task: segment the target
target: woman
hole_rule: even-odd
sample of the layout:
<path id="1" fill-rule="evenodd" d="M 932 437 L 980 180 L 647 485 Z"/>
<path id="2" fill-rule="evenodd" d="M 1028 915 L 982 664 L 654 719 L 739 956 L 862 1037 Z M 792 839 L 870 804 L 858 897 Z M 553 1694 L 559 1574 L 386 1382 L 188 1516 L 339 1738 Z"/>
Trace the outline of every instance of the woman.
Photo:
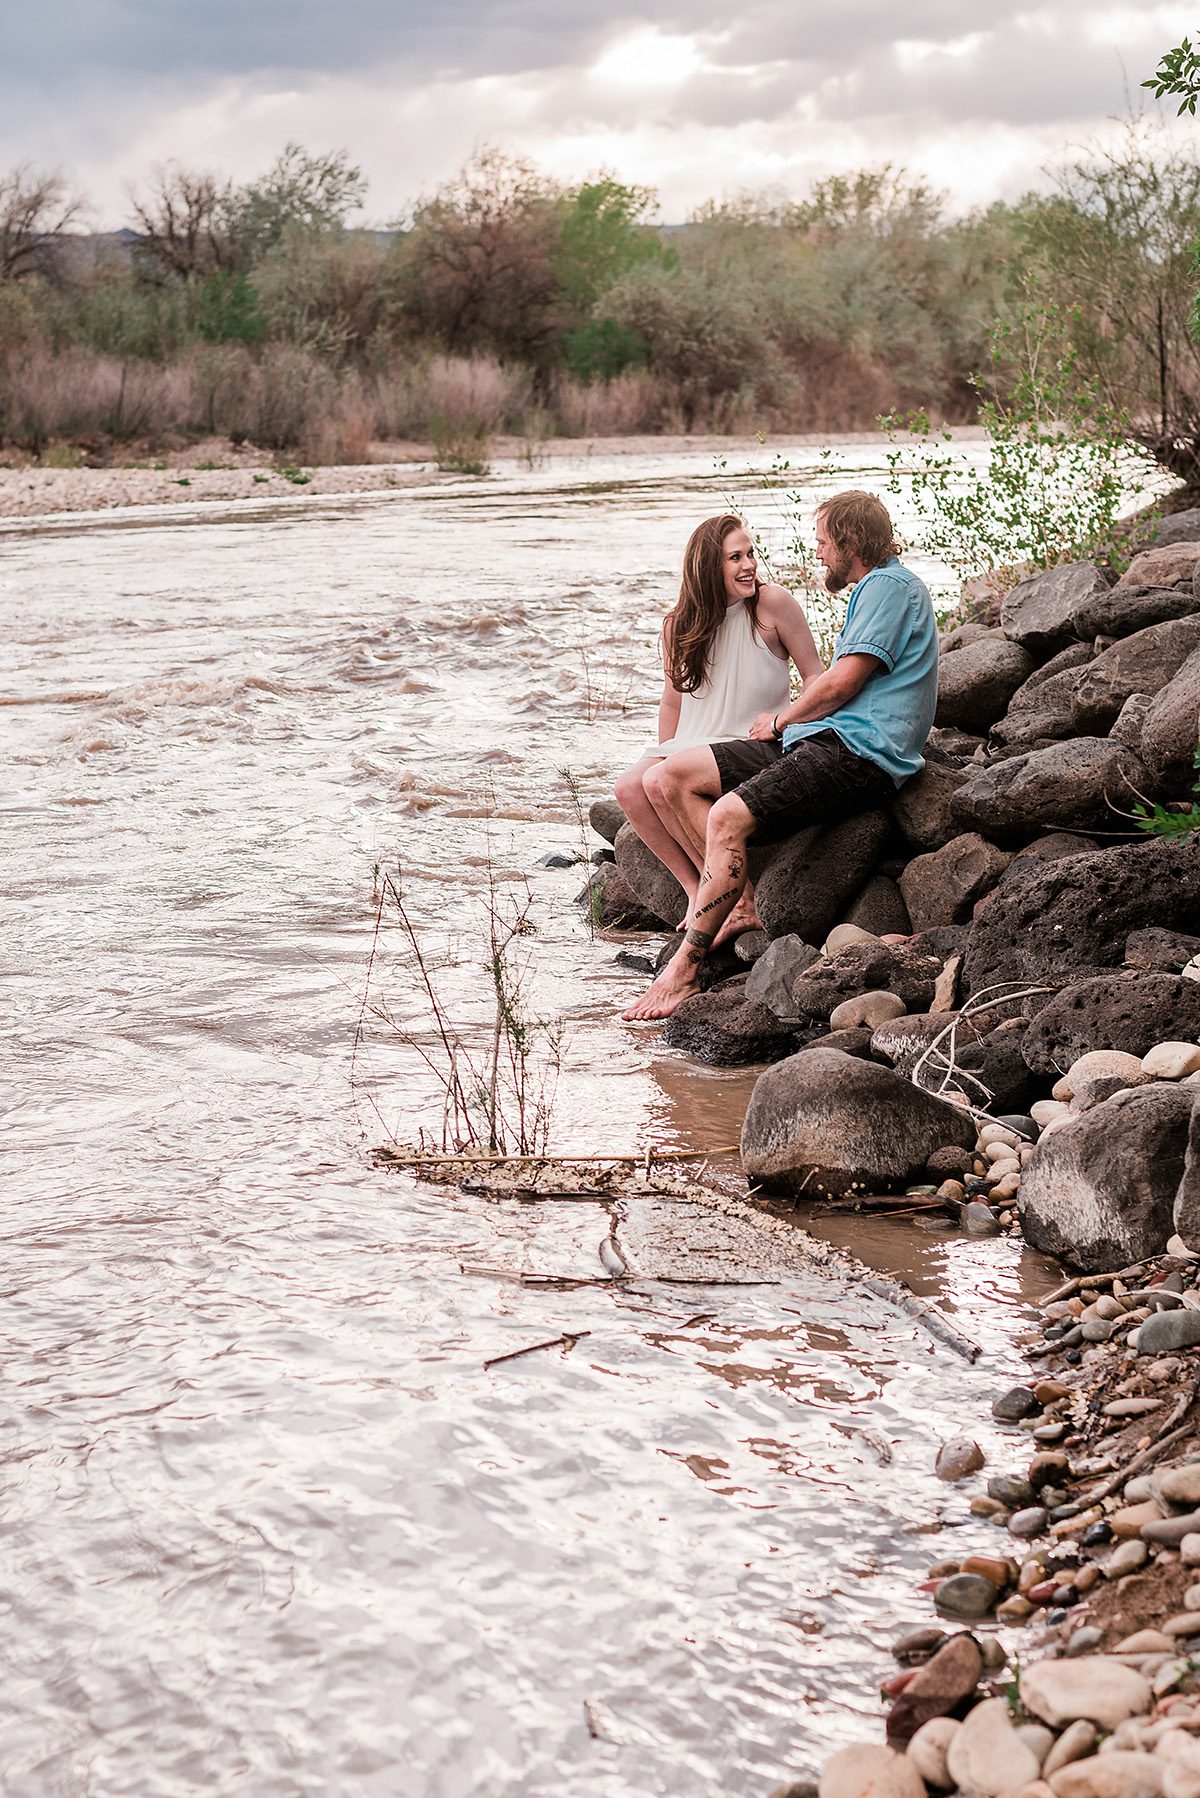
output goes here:
<path id="1" fill-rule="evenodd" d="M 710 743 L 749 738 L 752 721 L 763 712 L 773 713 L 789 703 L 789 657 L 805 682 L 824 671 L 803 610 L 782 586 L 759 582 L 753 541 L 740 516 L 728 514 L 703 521 L 686 546 L 679 600 L 663 623 L 662 651 L 665 679 L 659 709 L 658 744 L 617 780 L 615 793 L 634 831 L 684 887 L 689 907 L 680 929 L 689 922 L 703 862 L 704 843 L 672 800 L 691 787 L 721 786 Z M 750 887 L 718 937 L 718 941 L 757 925 Z"/>

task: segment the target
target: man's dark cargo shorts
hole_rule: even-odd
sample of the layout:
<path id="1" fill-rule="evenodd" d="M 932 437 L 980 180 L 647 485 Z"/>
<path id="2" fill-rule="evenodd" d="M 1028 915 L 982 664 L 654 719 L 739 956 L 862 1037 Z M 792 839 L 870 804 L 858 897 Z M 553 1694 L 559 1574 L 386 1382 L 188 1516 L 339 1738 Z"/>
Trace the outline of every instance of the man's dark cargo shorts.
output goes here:
<path id="1" fill-rule="evenodd" d="M 849 750 L 831 728 L 801 740 L 784 754 L 772 741 L 740 740 L 711 744 L 724 794 L 735 790 L 756 819 L 755 843 L 775 842 L 810 825 L 828 823 L 874 808 L 896 795 L 896 783 L 884 769 Z"/>

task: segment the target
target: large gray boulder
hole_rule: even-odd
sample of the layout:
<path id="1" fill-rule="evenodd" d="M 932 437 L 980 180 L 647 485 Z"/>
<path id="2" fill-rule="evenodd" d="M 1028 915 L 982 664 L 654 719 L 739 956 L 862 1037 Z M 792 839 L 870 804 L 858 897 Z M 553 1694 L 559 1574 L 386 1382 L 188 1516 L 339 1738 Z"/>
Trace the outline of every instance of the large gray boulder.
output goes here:
<path id="1" fill-rule="evenodd" d="M 1200 1091 L 1192 1088 L 1192 1108 L 1184 1166 L 1174 1204 L 1173 1216 L 1175 1229 L 1190 1249 L 1200 1249 Z"/>
<path id="2" fill-rule="evenodd" d="M 1074 623 L 1075 614 L 1088 600 L 1111 585 L 1108 575 L 1093 562 L 1079 562 L 1052 569 L 1021 582 L 1004 598 L 1001 608 L 1001 623 L 1006 635 L 1038 658 L 1045 658 L 1063 648 L 1078 635 Z"/>
<path id="3" fill-rule="evenodd" d="M 966 988 L 973 994 L 997 982 L 1032 983 L 1078 979 L 1089 973 L 1120 966 L 1129 932 L 1151 926 L 1186 931 L 1200 915 L 1200 832 L 1174 841 L 1153 840 L 1048 862 L 1015 861 L 970 930 L 963 971 Z"/>
<path id="4" fill-rule="evenodd" d="M 1136 693 L 1156 694 L 1173 678 L 1194 651 L 1200 648 L 1200 614 L 1153 625 L 1115 643 L 1078 674 L 1074 691 L 1074 727 L 1081 735 L 1096 735 L 1108 731 L 1117 718 L 1126 700 Z"/>
<path id="5" fill-rule="evenodd" d="M 975 830 L 999 842 L 1018 843 L 1048 830 L 1085 831 L 1122 829 L 1139 795 L 1146 793 L 1151 777 L 1141 759 L 1126 746 L 1109 738 L 1082 737 L 988 764 L 971 772 L 950 805 L 963 830 Z"/>
<path id="6" fill-rule="evenodd" d="M 663 921 L 656 913 L 648 911 L 613 864 L 607 863 L 596 870 L 575 901 L 587 910 L 594 922 L 606 928 L 651 931 L 663 928 Z"/>
<path id="7" fill-rule="evenodd" d="M 1175 587 L 1135 586 L 1114 588 L 1094 595 L 1079 608 L 1074 617 L 1075 628 L 1081 637 L 1103 637 L 1122 638 L 1164 621 L 1184 617 L 1197 612 L 1198 602 L 1191 590 Z"/>
<path id="8" fill-rule="evenodd" d="M 1123 1091 L 1065 1124 L 1041 1141 L 1022 1172 L 1020 1210 L 1025 1238 L 1032 1246 L 1063 1258 L 1087 1271 L 1111 1271 L 1163 1251 L 1173 1230 L 1176 1193 L 1183 1174 L 1193 1090 L 1163 1082 Z"/>
<path id="9" fill-rule="evenodd" d="M 833 1050 L 814 1047 L 777 1064 L 756 1082 L 742 1130 L 741 1155 L 747 1177 L 768 1189 L 812 1198 L 901 1187 L 920 1172 L 934 1150 L 949 1145 L 973 1148 L 976 1128 L 966 1112 L 918 1090 L 889 1069 Z"/>
<path id="10" fill-rule="evenodd" d="M 1033 671 L 1034 658 L 1028 651 L 1000 636 L 982 639 L 939 659 L 936 725 L 979 730 L 992 724 L 1004 714 L 1013 695 Z"/>
<path id="11" fill-rule="evenodd" d="M 770 938 L 793 933 L 808 941 L 822 942 L 849 899 L 861 886 L 872 871 L 889 834 L 889 821 L 881 810 L 858 814 L 823 830 L 805 830 L 780 845 L 769 866 L 756 883 L 757 912 Z"/>
<path id="12" fill-rule="evenodd" d="M 1141 753 L 1160 788 L 1168 787 L 1186 796 L 1196 778 L 1193 760 L 1200 735 L 1200 649 L 1190 655 L 1167 685 L 1151 699 L 1143 717 Z"/>
<path id="13" fill-rule="evenodd" d="M 611 844 L 615 844 L 617 835 L 627 821 L 622 807 L 615 798 L 604 797 L 593 801 L 589 809 L 589 821 L 592 829 L 600 836 Z"/>
<path id="14" fill-rule="evenodd" d="M 1200 543 L 1183 541 L 1151 548 L 1135 555 L 1125 573 L 1116 584 L 1120 587 L 1191 585 L 1200 559 Z"/>
<path id="15" fill-rule="evenodd" d="M 798 1015 L 792 995 L 793 982 L 818 958 L 819 951 L 795 934 L 788 934 L 771 942 L 752 967 L 745 988 L 746 999 L 766 1005 L 769 1010 L 781 1019 L 797 1019 Z"/>
<path id="16" fill-rule="evenodd" d="M 960 827 L 951 812 L 951 799 L 967 778 L 967 770 L 930 758 L 922 770 L 898 790 L 888 809 L 905 842 L 917 851 L 934 851 L 960 833 Z"/>
<path id="17" fill-rule="evenodd" d="M 976 832 L 960 835 L 936 851 L 912 858 L 900 878 L 900 888 L 915 932 L 942 925 L 969 922 L 975 903 L 994 888 L 1013 859 L 1011 852 L 999 849 Z"/>
<path id="18" fill-rule="evenodd" d="M 1118 1049 L 1141 1057 L 1158 1042 L 1200 1039 L 1200 983 L 1174 973 L 1130 971 L 1100 975 L 1067 986 L 1040 1009 L 1027 1030 L 1024 1048 L 1025 1060 L 1034 1072 L 1059 1075 L 1081 1056 L 1096 1050 Z"/>
<path id="19" fill-rule="evenodd" d="M 1200 542 L 1200 508 L 1189 508 L 1153 519 L 1140 529 L 1135 545 L 1137 549 L 1168 546 L 1183 542 Z"/>

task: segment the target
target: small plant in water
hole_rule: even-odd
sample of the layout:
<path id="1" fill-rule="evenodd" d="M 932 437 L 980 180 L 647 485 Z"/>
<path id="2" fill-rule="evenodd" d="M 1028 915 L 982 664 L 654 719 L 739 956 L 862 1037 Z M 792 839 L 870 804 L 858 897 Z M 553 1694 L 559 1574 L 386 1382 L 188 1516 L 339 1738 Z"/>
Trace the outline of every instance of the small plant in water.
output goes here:
<path id="1" fill-rule="evenodd" d="M 569 767 L 565 766 L 557 771 L 567 789 L 573 818 L 579 831 L 579 859 L 586 869 L 590 864 L 589 841 L 590 825 L 584 809 L 583 796 L 578 777 Z M 602 898 L 601 893 L 589 883 L 587 913 L 589 939 L 594 940 Z"/>
<path id="2" fill-rule="evenodd" d="M 534 1017 L 524 998 L 530 964 L 520 945 L 536 932 L 531 918 L 532 896 L 527 887 L 521 897 L 500 895 L 490 863 L 484 907 L 485 954 L 483 962 L 491 992 L 492 1022 L 483 1042 L 454 1021 L 438 989 L 419 932 L 405 904 L 400 876 L 374 865 L 375 929 L 355 1044 L 355 1058 L 364 1042 L 368 1017 L 383 1023 L 408 1047 L 416 1052 L 436 1079 L 442 1095 L 441 1152 L 485 1151 L 496 1154 L 544 1155 L 548 1144 L 554 1094 L 562 1057 L 562 1020 Z M 371 995 L 381 937 L 389 919 L 398 926 L 417 991 L 424 1001 L 425 1025 L 397 1019 L 389 1004 Z"/>
<path id="3" fill-rule="evenodd" d="M 430 426 L 437 468 L 441 471 L 481 477 L 490 473 L 490 435 L 482 421 L 470 416 L 453 424 L 436 414 Z"/>
<path id="4" fill-rule="evenodd" d="M 309 484 L 313 478 L 311 473 L 298 468 L 298 467 L 280 467 L 277 472 L 286 480 L 293 484 L 300 485 Z"/>

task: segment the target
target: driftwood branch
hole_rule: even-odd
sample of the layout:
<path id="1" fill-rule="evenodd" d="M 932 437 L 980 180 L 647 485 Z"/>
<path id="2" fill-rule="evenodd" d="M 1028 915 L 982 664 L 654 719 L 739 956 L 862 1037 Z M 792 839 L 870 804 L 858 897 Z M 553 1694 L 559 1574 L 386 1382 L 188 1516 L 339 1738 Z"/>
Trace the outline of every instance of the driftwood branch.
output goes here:
<path id="1" fill-rule="evenodd" d="M 557 1347 L 572 1349 L 579 1340 L 590 1335 L 590 1331 L 582 1330 L 574 1332 L 566 1332 L 555 1338 L 535 1343 L 485 1360 L 482 1365 L 485 1370 L 505 1362 L 514 1360 L 541 1350 Z"/>

